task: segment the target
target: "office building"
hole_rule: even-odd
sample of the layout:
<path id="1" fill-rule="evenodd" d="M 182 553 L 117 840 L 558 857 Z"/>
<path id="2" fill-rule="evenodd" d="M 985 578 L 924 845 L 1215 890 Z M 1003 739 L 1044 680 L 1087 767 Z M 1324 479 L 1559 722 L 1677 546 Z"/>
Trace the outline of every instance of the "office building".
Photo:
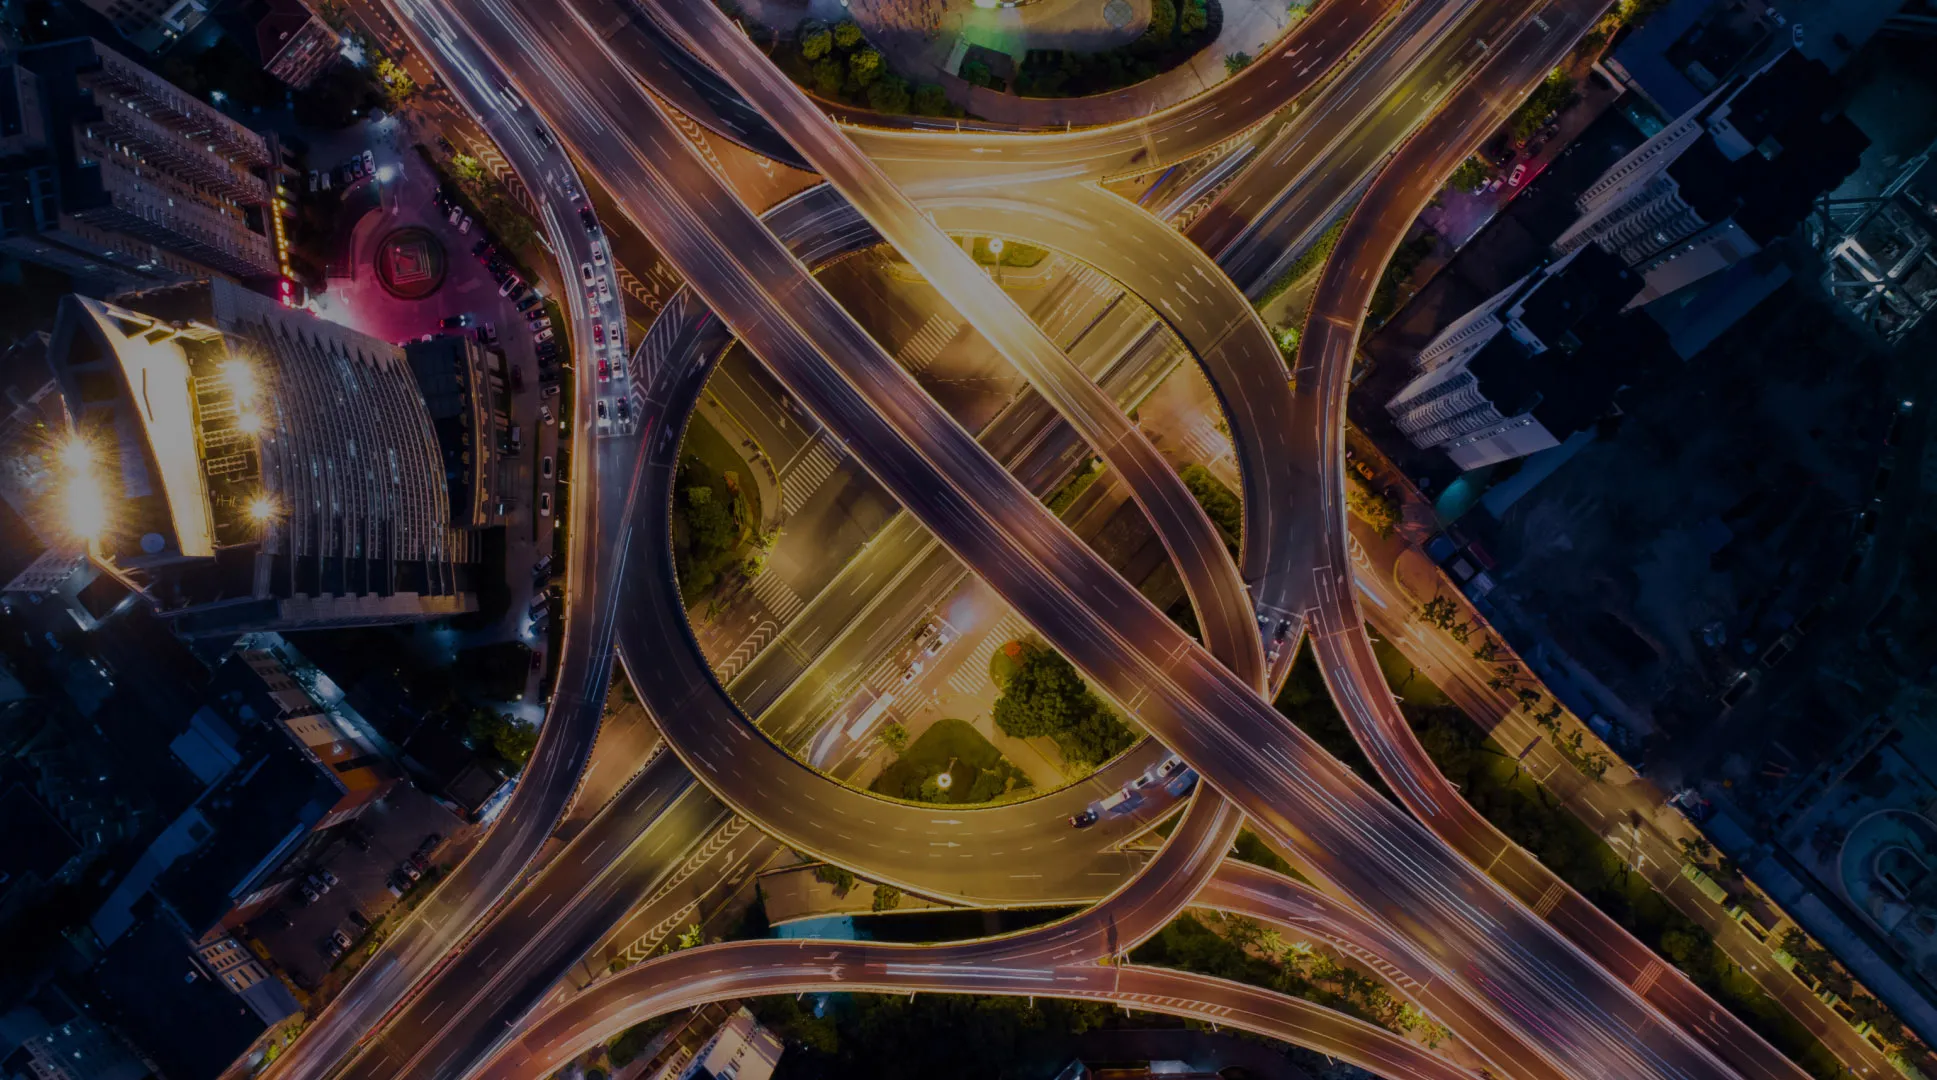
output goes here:
<path id="1" fill-rule="evenodd" d="M 404 352 L 423 397 L 442 453 L 444 475 L 454 517 L 459 523 L 476 529 L 503 524 L 512 477 L 510 407 L 503 354 L 495 349 L 485 349 L 470 334 L 442 335 L 406 344 Z"/>
<path id="2" fill-rule="evenodd" d="M 438 618 L 475 609 L 478 536 L 454 527 L 439 449 L 419 390 L 400 349 L 219 280 L 135 294 L 122 306 L 76 295 L 62 299 L 48 354 L 85 448 L 69 463 L 69 527 L 89 542 L 94 564 L 139 583 L 158 612 L 185 636 L 230 635 L 259 630 L 373 625 Z M 70 496 L 93 489 L 99 504 Z"/>
<path id="3" fill-rule="evenodd" d="M 306 89 L 339 57 L 340 36 L 301 0 L 267 0 L 255 24 L 255 35 L 264 70 L 282 82 L 296 89 Z"/>
<path id="4" fill-rule="evenodd" d="M 1577 199 L 1580 219 L 1556 241 L 1555 252 L 1566 256 L 1591 242 L 1620 257 L 1645 283 L 1631 303 L 1642 305 L 1733 265 L 1794 232 L 1811 210 L 1814 200 L 1854 171 L 1869 140 L 1847 117 L 1826 114 L 1835 98 L 1827 68 L 1789 49 L 1752 74 L 1725 83 L 1617 163 Z"/>
<path id="5" fill-rule="evenodd" d="M 280 271 L 274 192 L 281 151 L 269 138 L 249 130 L 96 40 L 74 39 L 20 50 L 0 68 L 0 250 L 25 262 L 60 270 L 106 293 L 218 275 L 263 285 Z"/>
<path id="6" fill-rule="evenodd" d="M 742 1006 L 728 1018 L 677 1074 L 679 1080 L 770 1080 L 785 1045 L 771 1032 L 757 1023 L 750 1012 Z"/>
<path id="7" fill-rule="evenodd" d="M 94 1019 L 57 986 L 50 983 L 0 1016 L 0 1075 L 46 1080 L 147 1080 L 153 1072 L 111 1029 Z M 17 1046 L 10 1054 L 6 1048 Z"/>
<path id="8" fill-rule="evenodd" d="M 155 52 L 165 50 L 197 28 L 208 14 L 214 0 L 82 0 L 83 4 L 107 17 L 117 32 L 140 50 Z"/>
<path id="9" fill-rule="evenodd" d="M 1443 450 L 1462 470 L 1494 464 L 1553 447 L 1609 412 L 1617 387 L 1631 379 L 1655 345 L 1653 324 L 1619 315 L 1622 306 L 1641 283 L 1616 257 L 1589 245 L 1529 275 L 1452 324 L 1422 350 L 1417 366 L 1421 372 L 1385 405 L 1396 427 L 1418 448 Z"/>

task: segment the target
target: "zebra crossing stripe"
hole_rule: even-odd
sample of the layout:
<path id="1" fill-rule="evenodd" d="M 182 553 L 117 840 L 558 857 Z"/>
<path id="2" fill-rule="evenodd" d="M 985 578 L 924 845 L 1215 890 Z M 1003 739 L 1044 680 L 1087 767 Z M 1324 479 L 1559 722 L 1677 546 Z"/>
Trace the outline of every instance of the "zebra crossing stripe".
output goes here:
<path id="1" fill-rule="evenodd" d="M 989 684 L 988 669 L 994 650 L 1027 632 L 1027 627 L 1011 613 L 989 631 L 978 644 L 968 660 L 947 678 L 948 685 L 959 694 L 969 696 L 981 693 Z"/>
<path id="2" fill-rule="evenodd" d="M 960 331 L 961 324 L 949 317 L 941 314 L 932 314 L 911 339 L 902 346 L 896 357 L 897 361 L 912 373 L 920 374 L 934 361 L 941 351 Z"/>
<path id="3" fill-rule="evenodd" d="M 783 625 L 793 620 L 805 606 L 805 602 L 770 569 L 766 569 L 752 582 L 752 591 L 755 597 Z"/>
<path id="4" fill-rule="evenodd" d="M 817 436 L 815 442 L 793 462 L 781 479 L 783 513 L 790 516 L 798 511 L 840 465 L 842 455 L 821 437 Z"/>

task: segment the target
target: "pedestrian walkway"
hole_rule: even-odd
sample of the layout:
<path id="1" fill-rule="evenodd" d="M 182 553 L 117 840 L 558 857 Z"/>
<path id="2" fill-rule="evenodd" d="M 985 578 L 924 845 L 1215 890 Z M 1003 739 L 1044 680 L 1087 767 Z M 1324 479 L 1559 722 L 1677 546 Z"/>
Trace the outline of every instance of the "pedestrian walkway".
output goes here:
<path id="1" fill-rule="evenodd" d="M 791 622 L 805 606 L 804 602 L 787 583 L 769 567 L 753 580 L 751 587 L 754 596 L 783 626 Z"/>
<path id="2" fill-rule="evenodd" d="M 790 516 L 796 513 L 840 465 L 845 455 L 824 431 L 817 435 L 809 446 L 790 462 L 782 479 L 782 510 L 785 515 Z"/>
<path id="3" fill-rule="evenodd" d="M 924 372 L 959 332 L 962 324 L 949 316 L 938 313 L 930 316 L 912 338 L 903 345 L 896 355 L 896 361 L 912 374 L 918 375 Z"/>
<path id="4" fill-rule="evenodd" d="M 1029 627 L 1012 611 L 993 627 L 976 646 L 971 656 L 948 677 L 947 682 L 951 689 L 964 696 L 980 695 L 990 686 L 989 667 L 992 656 L 997 648 L 1029 633 Z"/>

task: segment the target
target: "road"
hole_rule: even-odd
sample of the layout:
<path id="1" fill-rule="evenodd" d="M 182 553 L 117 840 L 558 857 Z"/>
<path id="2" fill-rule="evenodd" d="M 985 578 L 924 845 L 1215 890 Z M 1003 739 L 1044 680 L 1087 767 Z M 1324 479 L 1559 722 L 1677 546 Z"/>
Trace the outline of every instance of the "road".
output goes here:
<path id="1" fill-rule="evenodd" d="M 636 439 L 597 439 L 590 408 L 572 418 L 574 445 L 592 450 L 572 455 L 574 498 L 564 600 L 564 638 L 554 690 L 534 752 L 500 818 L 436 891 L 393 931 L 377 953 L 271 1069 L 274 1076 L 294 1080 L 325 1076 L 412 994 L 474 926 L 515 887 L 568 807 L 599 730 L 612 671 L 617 575 L 628 539 L 629 500 L 637 490 L 643 449 Z M 523 177 L 552 177 L 552 187 L 577 183 L 570 161 L 556 147 L 542 143 L 493 96 L 494 89 L 454 79 L 452 86 Z M 541 221 L 552 248 L 571 260 L 590 260 L 592 240 L 575 220 L 574 209 L 541 185 L 531 189 L 541 197 Z M 574 292 L 564 298 L 572 323 L 578 402 L 596 399 L 591 323 L 598 313 Z"/>
<path id="2" fill-rule="evenodd" d="M 1070 658 L 1248 811 L 1260 826 L 1322 871 L 1332 883 L 1453 964 L 1467 990 L 1555 1059 L 1608 1075 L 1727 1075 L 1727 1071 L 1500 890 L 1339 767 L 1104 567 L 871 342 L 687 147 L 616 64 L 598 62 L 573 26 L 534 26 L 502 8 L 479 5 L 495 23 L 515 30 L 521 84 L 579 154 L 613 184 L 618 202 L 736 332 L 869 469 Z M 807 796 L 763 775 L 755 792 L 735 791 L 752 819 L 776 825 Z M 478 18 L 472 32 L 493 34 Z"/>

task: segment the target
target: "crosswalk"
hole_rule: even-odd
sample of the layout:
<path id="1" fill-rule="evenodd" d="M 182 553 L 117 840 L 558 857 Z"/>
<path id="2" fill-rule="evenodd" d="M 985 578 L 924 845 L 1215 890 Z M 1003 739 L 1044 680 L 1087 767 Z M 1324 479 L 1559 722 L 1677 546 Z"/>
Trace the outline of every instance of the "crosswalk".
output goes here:
<path id="1" fill-rule="evenodd" d="M 845 454 L 822 432 L 809 446 L 790 463 L 781 478 L 783 512 L 790 516 L 797 512 L 839 466 Z"/>
<path id="2" fill-rule="evenodd" d="M 1195 457 L 1204 462 L 1216 461 L 1230 454 L 1231 444 L 1209 421 L 1200 419 L 1187 425 L 1183 435 L 1184 442 Z"/>
<path id="3" fill-rule="evenodd" d="M 805 606 L 804 602 L 786 582 L 769 567 L 753 580 L 751 587 L 754 597 L 783 625 L 791 622 Z"/>
<path id="4" fill-rule="evenodd" d="M 978 642 L 972 654 L 948 677 L 947 682 L 951 689 L 964 696 L 974 696 L 983 693 L 990 684 L 988 670 L 991 657 L 997 648 L 1028 633 L 1029 626 L 1013 613 L 1009 613 Z"/>
<path id="5" fill-rule="evenodd" d="M 941 351 L 960 332 L 961 324 L 951 317 L 939 313 L 931 315 L 915 335 L 906 342 L 896 354 L 896 360 L 911 373 L 920 374 L 934 361 Z"/>

